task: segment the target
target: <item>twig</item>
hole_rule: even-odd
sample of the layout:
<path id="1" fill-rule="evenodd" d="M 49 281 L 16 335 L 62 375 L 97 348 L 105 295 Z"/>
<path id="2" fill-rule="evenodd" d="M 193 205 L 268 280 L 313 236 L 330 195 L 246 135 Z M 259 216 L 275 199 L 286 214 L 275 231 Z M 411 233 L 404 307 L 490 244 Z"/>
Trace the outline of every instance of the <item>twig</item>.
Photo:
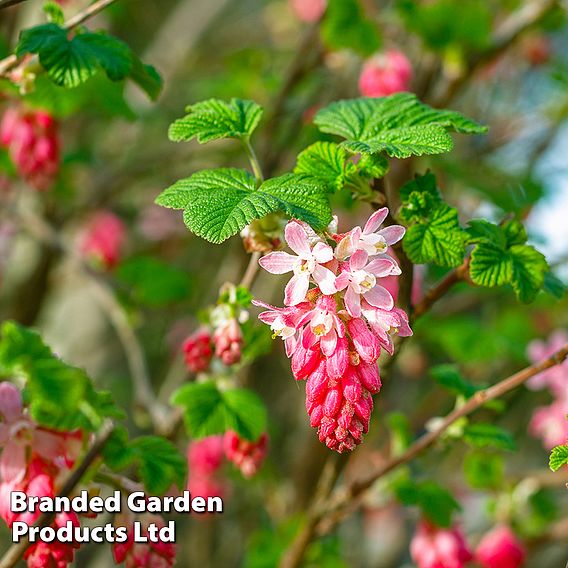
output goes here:
<path id="1" fill-rule="evenodd" d="M 240 286 L 250 289 L 256 277 L 259 270 L 259 266 L 260 252 L 253 252 L 250 258 L 245 272 L 240 282 Z"/>
<path id="2" fill-rule="evenodd" d="M 462 406 L 454 410 L 444 418 L 439 427 L 423 435 L 402 454 L 394 457 L 359 480 L 354 481 L 346 487 L 336 491 L 334 496 L 311 515 L 309 522 L 303 529 L 290 547 L 289 551 L 296 551 L 294 556 L 289 556 L 285 568 L 294 568 L 300 565 L 308 545 L 315 536 L 319 523 L 325 521 L 327 531 L 333 527 L 341 517 L 338 513 L 351 505 L 355 508 L 359 505 L 353 501 L 358 498 L 378 480 L 398 467 L 411 461 L 438 440 L 451 425 L 461 418 L 467 416 L 487 402 L 500 397 L 524 383 L 529 379 L 539 373 L 564 361 L 568 356 L 568 344 L 539 364 L 529 366 L 494 385 L 484 390 L 479 391 Z"/>
<path id="3" fill-rule="evenodd" d="M 433 305 L 436 302 L 442 297 L 457 283 L 463 280 L 467 276 L 469 268 L 469 257 L 467 257 L 462 265 L 452 270 L 434 287 L 427 292 L 423 298 L 414 308 L 412 314 L 414 319 L 418 318 L 428 311 Z"/>
<path id="4" fill-rule="evenodd" d="M 65 29 L 70 30 L 91 18 L 116 1 L 117 0 L 98 0 L 66 21 L 63 26 Z M 21 60 L 14 54 L 13 54 L 1 60 L 0 61 L 0 77 L 5 75 L 19 64 Z M 14 2 L 16 0 L 3 0 L 10 2 L 10 1 Z"/>
<path id="5" fill-rule="evenodd" d="M 113 423 L 109 421 L 103 424 L 94 442 L 83 459 L 79 464 L 69 475 L 58 494 L 59 497 L 66 497 L 71 494 L 89 468 L 98 457 L 108 441 L 114 429 Z M 0 561 L 0 568 L 13 568 L 19 561 L 25 553 L 29 543 L 29 538 L 26 536 L 17 543 L 11 546 L 6 552 Z M 43 513 L 38 519 L 34 526 L 42 528 L 50 525 L 56 514 L 55 513 Z"/>
<path id="6" fill-rule="evenodd" d="M 0 0 L 0 10 L 16 5 L 25 1 L 27 0 Z"/>

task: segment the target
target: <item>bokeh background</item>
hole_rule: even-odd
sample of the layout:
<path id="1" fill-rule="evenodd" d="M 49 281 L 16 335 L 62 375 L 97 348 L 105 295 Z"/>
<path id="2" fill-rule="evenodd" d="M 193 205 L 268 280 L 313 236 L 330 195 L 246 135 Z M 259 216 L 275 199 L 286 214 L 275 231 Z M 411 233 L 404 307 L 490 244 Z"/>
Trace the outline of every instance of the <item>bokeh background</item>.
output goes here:
<path id="1" fill-rule="evenodd" d="M 316 109 L 334 100 L 358 96 L 361 67 L 371 55 L 393 49 L 403 52 L 412 63 L 413 75 L 408 87 L 427 103 L 457 110 L 491 127 L 486 137 L 456 137 L 456 150 L 445 156 L 395 164 L 391 175 L 395 186 L 430 167 L 450 204 L 457 206 L 464 221 L 476 216 L 498 221 L 510 213 L 526 221 L 532 243 L 545 253 L 558 279 L 568 282 L 568 94 L 567 23 L 564 3 L 544 0 L 335 0 L 334 19 L 314 24 L 303 22 L 289 2 L 278 0 L 121 0 L 87 24 L 91 29 L 107 28 L 161 73 L 165 87 L 157 102 L 151 102 L 133 85 L 114 84 L 100 75 L 73 91 L 58 89 L 40 76 L 25 103 L 49 110 L 59 119 L 64 159 L 56 185 L 39 196 L 16 179 L 5 155 L 0 166 L 10 180 L 0 211 L 0 317 L 39 328 L 58 355 L 87 370 L 100 386 L 111 390 L 121 406 L 130 407 L 133 397 L 128 367 L 107 313 L 102 311 L 91 282 L 62 251 L 39 242 L 34 227 L 21 226 L 8 213 L 9 192 L 20 191 L 28 206 L 46 219 L 69 250 L 75 248 L 95 211 L 111 210 L 126 223 L 127 235 L 116 268 L 98 273 L 116 293 L 143 345 L 153 383 L 167 391 L 188 378 L 179 356 L 181 341 L 197 327 L 197 313 L 216 301 L 221 283 L 238 280 L 249 260 L 238 237 L 216 247 L 187 232 L 179 215 L 152 204 L 156 196 L 174 181 L 202 168 L 247 165 L 238 145 L 229 140 L 207 145 L 171 143 L 167 136 L 168 125 L 183 114 L 185 105 L 211 97 L 252 99 L 266 107 L 265 118 L 253 141 L 267 176 L 290 171 L 299 151 L 322 136 L 310 122 Z M 511 288 L 476 289 L 461 283 L 415 326 L 415 336 L 407 342 L 395 364 L 384 373 L 384 389 L 378 398 L 370 433 L 344 472 L 346 479 L 384 459 L 392 439 L 388 418 L 394 411 L 405 415 L 414 434 L 420 434 L 429 418 L 447 414 L 455 398 L 435 384 L 428 369 L 443 362 L 453 364 L 476 385 L 489 385 L 528 364 L 527 344 L 568 326 L 568 300 L 543 292 L 531 306 L 518 304 Z M 280 341 L 266 342 L 264 355 L 238 372 L 269 406 L 271 450 L 263 470 L 251 481 L 228 469 L 226 475 L 231 488 L 223 516 L 202 520 L 178 519 L 179 567 L 272 567 L 304 514 L 327 454 L 310 428 L 305 414 L 303 387 L 294 382 Z M 474 542 L 490 524 L 496 507 L 511 507 L 530 554 L 527 567 L 558 568 L 568 559 L 568 496 L 565 473 L 547 472 L 548 451 L 527 429 L 534 408 L 551 403 L 550 393 L 517 389 L 495 408 L 480 410 L 476 416 L 508 429 L 516 439 L 517 452 L 474 450 L 459 442 L 437 446 L 413 464 L 413 470 L 450 488 L 462 504 L 461 524 Z M 381 482 L 370 492 L 362 509 L 310 549 L 308 566 L 411 567 L 408 545 L 418 513 L 395 504 Z M 19 30 L 42 21 L 41 1 L 30 0 L 0 13 L 0 54 L 13 47 Z M 472 455 L 481 451 L 482 459 L 503 460 L 502 484 L 491 491 L 470 486 Z M 336 194 L 334 206 L 344 230 L 365 220 L 371 210 L 367 204 L 356 205 L 347 192 Z M 284 280 L 261 273 L 252 293 L 280 305 Z M 111 566 L 110 548 L 91 545 L 80 550 L 76 566 Z M 420 294 L 443 276 L 442 269 L 427 266 L 422 272 Z M 15 92 L 2 82 L 0 108 L 8 106 Z M 144 416 L 134 411 L 131 430 L 144 432 Z M 505 32 L 522 17 L 528 20 L 512 38 Z M 82 0 L 68 0 L 64 9 L 72 13 L 86 4 Z M 8 530 L 0 529 L 3 547 L 8 545 Z M 188 439 L 180 431 L 178 441 L 183 448 Z"/>

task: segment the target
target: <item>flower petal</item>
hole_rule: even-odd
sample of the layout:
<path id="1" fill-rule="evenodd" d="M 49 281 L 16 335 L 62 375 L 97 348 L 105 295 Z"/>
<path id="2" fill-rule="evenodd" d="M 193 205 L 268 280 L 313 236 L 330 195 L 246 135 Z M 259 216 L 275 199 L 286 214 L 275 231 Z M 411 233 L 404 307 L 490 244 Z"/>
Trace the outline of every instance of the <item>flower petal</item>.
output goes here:
<path id="1" fill-rule="evenodd" d="M 296 221 L 290 221 L 285 228 L 285 239 L 289 247 L 298 255 L 305 260 L 310 257 L 311 253 L 308 236 L 304 228 Z"/>
<path id="2" fill-rule="evenodd" d="M 378 277 L 384 277 L 393 274 L 393 270 L 397 265 L 390 259 L 380 258 L 371 261 L 365 268 L 366 271 Z"/>
<path id="3" fill-rule="evenodd" d="M 25 445 L 19 440 L 13 438 L 8 441 L 3 450 L 0 460 L 0 475 L 3 483 L 18 483 L 23 480 L 26 472 Z"/>
<path id="4" fill-rule="evenodd" d="M 293 306 L 303 302 L 309 287 L 309 274 L 305 272 L 293 276 L 286 286 L 285 291 L 285 298 L 284 303 L 289 306 Z"/>
<path id="5" fill-rule="evenodd" d="M 381 230 L 377 233 L 384 238 L 386 242 L 389 246 L 401 240 L 405 234 L 406 230 L 403 226 L 397 225 L 392 225 Z"/>
<path id="6" fill-rule="evenodd" d="M 326 357 L 330 357 L 334 352 L 336 348 L 337 344 L 337 334 L 335 329 L 331 329 L 327 334 L 321 337 L 320 342 L 320 346 L 321 350 Z"/>
<path id="7" fill-rule="evenodd" d="M 328 245 L 322 242 L 318 242 L 312 249 L 312 254 L 315 259 L 318 263 L 323 264 L 330 261 L 334 258 L 333 249 Z"/>
<path id="8" fill-rule="evenodd" d="M 350 234 L 345 235 L 338 244 L 335 250 L 335 255 L 337 259 L 342 261 L 348 258 L 354 252 L 355 248 L 353 244 L 352 233 L 348 233 Z"/>
<path id="9" fill-rule="evenodd" d="M 367 234 L 375 232 L 385 219 L 388 214 L 388 208 L 385 207 L 378 210 L 371 215 L 364 227 L 363 232 L 365 234 Z"/>
<path id="10" fill-rule="evenodd" d="M 335 282 L 336 278 L 333 272 L 326 268 L 317 264 L 313 273 L 313 277 L 320 289 L 322 293 L 326 295 L 330 295 L 334 294 L 337 290 L 336 289 Z"/>
<path id="11" fill-rule="evenodd" d="M 259 263 L 267 272 L 274 274 L 283 274 L 292 271 L 295 265 L 298 261 L 298 257 L 282 251 L 275 251 L 277 252 L 272 252 L 260 258 Z"/>
<path id="12" fill-rule="evenodd" d="M 351 270 L 354 271 L 362 269 L 366 265 L 368 258 L 368 253 L 363 250 L 357 250 L 351 257 L 349 264 Z"/>
<path id="13" fill-rule="evenodd" d="M 351 286 L 349 286 L 345 295 L 344 300 L 346 308 L 349 314 L 353 317 L 359 317 L 361 313 L 360 295 L 355 292 Z"/>
<path id="14" fill-rule="evenodd" d="M 383 287 L 379 285 L 377 285 L 364 294 L 364 296 L 366 301 L 371 305 L 375 307 L 390 310 L 394 307 L 394 301 L 390 293 Z"/>

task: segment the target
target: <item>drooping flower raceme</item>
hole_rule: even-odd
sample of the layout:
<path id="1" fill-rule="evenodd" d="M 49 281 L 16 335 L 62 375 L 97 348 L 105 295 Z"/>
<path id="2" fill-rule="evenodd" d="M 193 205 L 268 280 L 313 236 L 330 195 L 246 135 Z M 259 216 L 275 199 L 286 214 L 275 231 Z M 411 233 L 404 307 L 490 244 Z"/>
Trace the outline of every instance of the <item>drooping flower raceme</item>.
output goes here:
<path id="1" fill-rule="evenodd" d="M 498 525 L 484 535 L 477 548 L 475 553 L 476 561 L 484 568 L 519 568 L 523 563 L 526 556 L 526 552 L 523 545 L 511 529 L 511 528 L 505 525 Z"/>
<path id="2" fill-rule="evenodd" d="M 380 284 L 383 278 L 400 275 L 401 271 L 395 259 L 388 255 L 388 248 L 404 236 L 404 228 L 396 225 L 380 228 L 389 211 L 385 207 L 372 215 L 363 228 L 356 227 L 346 234 L 337 234 L 335 227 L 321 237 L 305 224 L 292 220 L 285 228 L 286 243 L 297 255 L 279 251 L 270 253 L 260 260 L 261 267 L 274 274 L 294 273 L 285 290 L 284 308 L 275 307 L 257 300 L 252 303 L 267 309 L 258 316 L 260 320 L 271 326 L 275 336 L 284 339 L 294 378 L 306 381 L 306 407 L 312 426 L 318 429 L 318 438 L 330 448 L 340 453 L 354 449 L 368 430 L 373 404 L 372 396 L 380 390 L 381 382 L 376 362 L 382 349 L 392 354 L 394 347 L 391 337 L 396 333 L 402 336 L 412 335 L 404 310 L 395 307 L 392 295 Z"/>
<path id="3" fill-rule="evenodd" d="M 268 437 L 265 432 L 254 442 L 248 441 L 240 437 L 233 431 L 227 431 L 224 436 L 224 448 L 227 459 L 235 464 L 246 478 L 251 477 L 256 474 L 263 462 L 267 452 L 268 441 Z"/>

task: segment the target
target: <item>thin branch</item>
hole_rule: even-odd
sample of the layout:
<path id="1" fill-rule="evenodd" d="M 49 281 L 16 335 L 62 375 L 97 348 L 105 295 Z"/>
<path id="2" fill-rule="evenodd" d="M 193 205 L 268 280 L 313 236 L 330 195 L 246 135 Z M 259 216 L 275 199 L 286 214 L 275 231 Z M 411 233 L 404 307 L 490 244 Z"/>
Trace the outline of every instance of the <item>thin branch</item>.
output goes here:
<path id="1" fill-rule="evenodd" d="M 145 361 L 144 353 L 136 335 L 131 327 L 124 309 L 116 299 L 113 291 L 72 248 L 68 247 L 58 236 L 56 231 L 41 218 L 28 210 L 17 212 L 26 231 L 40 241 L 61 252 L 84 274 L 90 277 L 99 305 L 103 308 L 121 341 L 134 384 L 135 398 L 139 405 L 148 410 L 156 427 L 165 418 L 166 410 L 157 400 L 155 396 Z"/>
<path id="2" fill-rule="evenodd" d="M 70 30 L 91 18 L 116 1 L 117 0 L 98 0 L 66 21 L 63 27 L 68 30 Z M 13 54 L 1 60 L 0 61 L 0 77 L 4 76 L 15 68 L 22 60 Z M 15 2 L 16 0 L 3 0 L 9 2 Z M 25 0 L 17 0 L 21 1 Z"/>
<path id="3" fill-rule="evenodd" d="M 69 475 L 63 485 L 57 497 L 67 497 L 72 493 L 83 477 L 89 468 L 99 456 L 107 443 L 114 429 L 112 422 L 108 421 L 101 428 L 94 442 L 83 459 L 79 464 Z M 30 541 L 27 535 L 17 543 L 11 546 L 6 552 L 0 561 L 0 568 L 13 568 L 19 561 L 25 553 Z M 43 513 L 34 525 L 34 527 L 42 528 L 50 525 L 56 513 Z"/>
<path id="4" fill-rule="evenodd" d="M 537 365 L 529 366 L 494 385 L 484 390 L 479 391 L 462 406 L 454 410 L 443 419 L 439 427 L 423 435 L 402 454 L 394 457 L 381 466 L 373 470 L 361 479 L 356 480 L 347 486 L 336 491 L 330 500 L 313 513 L 309 521 L 297 537 L 289 550 L 297 549 L 295 556 L 289 558 L 284 568 L 294 568 L 300 565 L 308 545 L 315 536 L 320 523 L 325 522 L 326 530 L 333 528 L 342 517 L 339 513 L 350 507 L 357 508 L 359 503 L 354 502 L 379 479 L 383 477 L 398 467 L 411 461 L 436 442 L 453 423 L 470 414 L 489 401 L 500 397 L 523 384 L 530 378 L 547 369 L 560 364 L 568 357 L 568 344 Z"/>
<path id="5" fill-rule="evenodd" d="M 0 0 L 0 10 L 16 5 L 25 1 L 27 0 Z"/>

